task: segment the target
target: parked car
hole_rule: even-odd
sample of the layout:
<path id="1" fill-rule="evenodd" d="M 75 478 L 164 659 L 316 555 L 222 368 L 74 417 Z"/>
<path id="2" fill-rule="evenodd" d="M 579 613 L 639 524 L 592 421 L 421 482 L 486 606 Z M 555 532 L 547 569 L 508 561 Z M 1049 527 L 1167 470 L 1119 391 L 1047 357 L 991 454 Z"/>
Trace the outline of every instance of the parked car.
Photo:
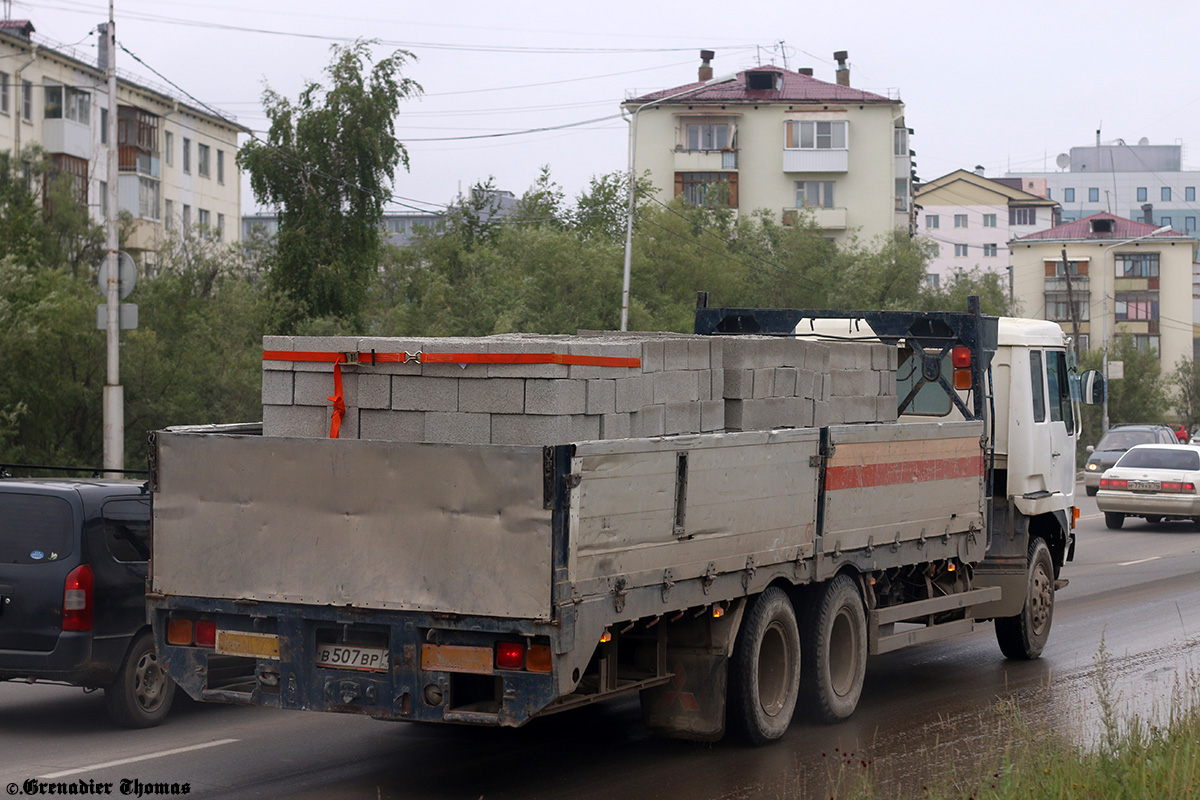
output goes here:
<path id="1" fill-rule="evenodd" d="M 172 705 L 175 687 L 158 665 L 145 613 L 145 587 L 150 549 L 151 496 L 141 481 L 107 479 L 17 479 L 0 477 L 0 680 L 36 680 L 104 690 L 105 706 L 114 723 L 127 727 L 149 727 L 161 722 Z"/>
<path id="2" fill-rule="evenodd" d="M 1102 436 L 1097 445 L 1088 447 L 1089 456 L 1084 466 L 1084 480 L 1086 495 L 1095 496 L 1099 487 L 1102 473 L 1114 465 L 1123 453 L 1135 445 L 1144 444 L 1178 444 L 1178 439 L 1175 433 L 1169 426 L 1161 424 L 1124 424 L 1114 426 Z"/>
<path id="3" fill-rule="evenodd" d="M 1163 445 L 1136 445 L 1124 453 L 1113 467 L 1103 473 L 1096 497 L 1097 506 L 1105 514 L 1106 527 L 1120 530 L 1126 517 L 1142 517 L 1152 524 L 1167 520 L 1190 519 L 1196 529 L 1200 530 L 1200 458 L 1200 446 L 1187 444 Z"/>

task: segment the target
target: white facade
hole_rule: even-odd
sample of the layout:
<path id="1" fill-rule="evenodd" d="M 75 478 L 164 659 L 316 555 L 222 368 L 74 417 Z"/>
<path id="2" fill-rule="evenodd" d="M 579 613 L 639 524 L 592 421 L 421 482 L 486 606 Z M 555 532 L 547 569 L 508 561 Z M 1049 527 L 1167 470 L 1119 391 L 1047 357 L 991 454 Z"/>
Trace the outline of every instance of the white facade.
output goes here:
<path id="1" fill-rule="evenodd" d="M 206 234 L 229 240 L 238 240 L 242 186 L 236 160 L 238 134 L 247 130 L 234 121 L 193 107 L 157 89 L 118 79 L 119 206 L 136 220 L 128 246 L 143 263 L 152 262 L 164 234 L 189 222 L 192 227 L 207 220 Z M 109 102 L 104 72 L 65 47 L 26 39 L 32 26 L 22 31 L 11 26 L 0 29 L 0 82 L 9 88 L 0 94 L 0 150 L 17 150 L 36 143 L 50 156 L 54 172 L 76 175 L 80 185 L 80 200 L 86 202 L 93 220 L 102 222 L 107 209 L 108 112 Z M 190 151 L 185 157 L 183 150 L 185 140 Z"/>
<path id="2" fill-rule="evenodd" d="M 1018 189 L 965 170 L 959 170 L 920 186 L 917 191 L 917 235 L 928 239 L 937 246 L 937 253 L 930 262 L 927 280 L 932 286 L 942 285 L 955 274 L 979 270 L 1007 275 L 1011 261 L 1008 241 L 1055 226 L 1057 210 L 1054 203 L 1033 193 Z"/>
<path id="3" fill-rule="evenodd" d="M 1009 172 L 1009 176 L 1026 179 L 1039 178 L 1046 181 L 1048 196 L 1061 204 L 1064 223 L 1103 212 L 1145 223 L 1149 212 L 1149 224 L 1156 226 L 1170 225 L 1177 232 L 1195 234 L 1200 216 L 1200 204 L 1197 200 L 1197 192 L 1200 188 L 1200 172 L 1182 170 L 1182 145 L 1127 145 L 1119 139 L 1117 144 L 1070 148 L 1070 153 L 1059 157 L 1065 168 L 1051 172 Z"/>
<path id="4" fill-rule="evenodd" d="M 740 214 L 764 210 L 786 224 L 807 213 L 830 239 L 843 240 L 855 236 L 864 241 L 911 226 L 911 157 L 901 101 L 853 89 L 845 83 L 830 84 L 774 66 L 740 72 L 734 82 L 709 86 L 679 87 L 628 101 L 636 173 L 649 172 L 658 201 L 666 204 L 679 195 L 696 204 L 726 203 Z M 756 88 L 755 81 L 762 79 L 770 88 Z M 715 193 L 714 185 L 727 184 Z"/>

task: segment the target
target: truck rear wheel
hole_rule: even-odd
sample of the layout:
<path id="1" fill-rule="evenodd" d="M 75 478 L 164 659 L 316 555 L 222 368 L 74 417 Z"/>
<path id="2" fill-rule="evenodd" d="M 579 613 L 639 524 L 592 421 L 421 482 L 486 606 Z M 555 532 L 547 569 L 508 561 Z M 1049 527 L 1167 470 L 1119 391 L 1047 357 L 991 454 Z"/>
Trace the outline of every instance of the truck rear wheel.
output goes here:
<path id="1" fill-rule="evenodd" d="M 752 744 L 761 745 L 781 737 L 789 726 L 798 699 L 801 663 L 800 637 L 794 608 L 788 594 L 776 587 L 770 587 L 756 598 L 741 624 L 730 663 L 730 677 L 728 691 L 728 718 L 732 732 Z"/>
<path id="2" fill-rule="evenodd" d="M 1026 598 L 1022 612 L 1016 616 L 995 619 L 995 629 L 999 646 L 1006 657 L 1017 660 L 1029 660 L 1037 658 L 1041 653 L 1048 639 L 1052 622 L 1055 595 L 1053 564 L 1048 547 L 1043 539 L 1037 537 L 1030 543 L 1028 562 L 1029 567 Z"/>
<path id="3" fill-rule="evenodd" d="M 824 589 L 806 626 L 803 644 L 804 660 L 804 695 L 818 718 L 827 723 L 834 723 L 849 717 L 855 709 L 860 698 L 864 682 L 868 647 L 866 617 L 861 594 L 851 575 L 842 574 L 831 581 Z"/>
<path id="4" fill-rule="evenodd" d="M 111 719 L 120 726 L 128 728 L 147 728 L 160 724 L 166 716 L 173 702 L 176 686 L 157 663 L 153 640 L 149 632 L 144 632 L 135 638 L 128 651 L 115 681 L 105 688 L 105 705 Z"/>

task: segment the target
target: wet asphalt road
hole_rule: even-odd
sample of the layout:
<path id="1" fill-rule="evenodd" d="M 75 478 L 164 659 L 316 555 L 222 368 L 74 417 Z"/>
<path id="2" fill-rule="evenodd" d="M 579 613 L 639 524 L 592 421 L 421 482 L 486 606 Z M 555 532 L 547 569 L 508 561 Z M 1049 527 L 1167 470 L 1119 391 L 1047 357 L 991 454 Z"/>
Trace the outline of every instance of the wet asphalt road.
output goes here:
<path id="1" fill-rule="evenodd" d="M 1107 531 L 1090 498 L 1084 498 L 1076 559 L 1063 573 L 1072 582 L 1058 597 L 1051 640 L 1041 660 L 1025 663 L 1004 661 L 988 624 L 972 635 L 870 659 L 863 701 L 852 720 L 830 728 L 799 717 L 781 743 L 758 749 L 652 739 L 641 730 L 637 701 L 620 701 L 540 720 L 521 730 L 488 730 L 384 723 L 353 717 L 203 705 L 181 698 L 168 725 L 149 731 L 115 731 L 106 720 L 100 695 L 64 687 L 0 684 L 0 786 L 46 775 L 57 781 L 112 782 L 113 796 L 120 796 L 120 780 L 189 784 L 189 796 L 207 798 L 678 798 L 696 799 L 820 796 L 832 781 L 855 777 L 867 762 L 880 775 L 916 791 L 929 773 L 951 769 L 970 774 L 978 756 L 993 751 L 995 734 L 1014 724 L 1009 705 L 1027 720 L 1045 722 L 1065 736 L 1087 739 L 1099 730 L 1095 658 L 1103 640 L 1120 705 L 1146 715 L 1166 708 L 1177 680 L 1200 668 L 1200 535 L 1183 523 L 1151 525 L 1130 519 L 1122 531 Z"/>

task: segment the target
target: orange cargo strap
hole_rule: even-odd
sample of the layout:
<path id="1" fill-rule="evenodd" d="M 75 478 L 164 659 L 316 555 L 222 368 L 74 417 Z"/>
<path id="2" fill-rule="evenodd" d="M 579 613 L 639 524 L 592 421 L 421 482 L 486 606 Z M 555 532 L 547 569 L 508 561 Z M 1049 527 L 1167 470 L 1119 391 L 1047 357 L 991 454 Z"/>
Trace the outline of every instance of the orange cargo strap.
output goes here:
<path id="1" fill-rule="evenodd" d="M 329 438 L 339 438 L 340 427 L 345 414 L 341 365 L 366 366 L 389 363 L 486 364 L 556 364 L 586 366 L 637 368 L 641 366 L 641 358 L 573 355 L 550 353 L 447 353 L 354 351 L 336 352 L 263 350 L 263 361 L 333 362 L 334 366 L 334 395 L 327 398 L 333 405 Z"/>

